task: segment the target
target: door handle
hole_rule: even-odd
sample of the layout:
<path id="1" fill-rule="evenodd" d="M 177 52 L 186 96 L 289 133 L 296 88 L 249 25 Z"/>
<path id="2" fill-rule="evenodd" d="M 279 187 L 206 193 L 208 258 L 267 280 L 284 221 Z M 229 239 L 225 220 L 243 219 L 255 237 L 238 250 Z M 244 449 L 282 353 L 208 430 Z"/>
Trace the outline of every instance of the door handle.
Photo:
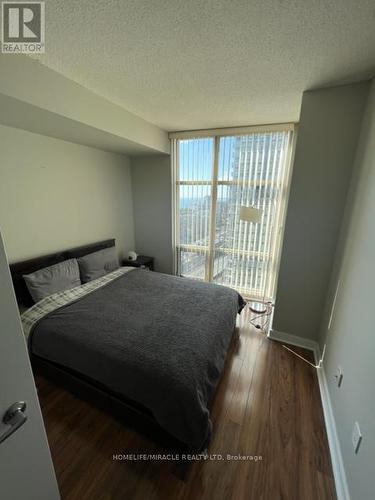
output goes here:
<path id="1" fill-rule="evenodd" d="M 5 430 L 0 434 L 0 444 L 4 441 L 10 436 L 25 423 L 27 419 L 27 415 L 25 414 L 26 406 L 25 402 L 20 401 L 15 403 L 8 408 L 4 415 L 1 422 L 9 427 Z"/>

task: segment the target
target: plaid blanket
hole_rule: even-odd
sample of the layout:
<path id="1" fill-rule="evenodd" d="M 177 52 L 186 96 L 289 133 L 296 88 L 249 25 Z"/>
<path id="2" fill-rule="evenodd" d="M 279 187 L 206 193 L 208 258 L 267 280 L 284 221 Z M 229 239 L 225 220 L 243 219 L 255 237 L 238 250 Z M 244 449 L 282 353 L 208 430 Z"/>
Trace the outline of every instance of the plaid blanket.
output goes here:
<path id="1" fill-rule="evenodd" d="M 24 334 L 27 338 L 35 324 L 48 314 L 59 308 L 77 300 L 109 283 L 115 279 L 128 272 L 135 269 L 134 267 L 122 267 L 104 276 L 92 281 L 74 288 L 53 294 L 41 300 L 22 314 L 21 318 Z"/>

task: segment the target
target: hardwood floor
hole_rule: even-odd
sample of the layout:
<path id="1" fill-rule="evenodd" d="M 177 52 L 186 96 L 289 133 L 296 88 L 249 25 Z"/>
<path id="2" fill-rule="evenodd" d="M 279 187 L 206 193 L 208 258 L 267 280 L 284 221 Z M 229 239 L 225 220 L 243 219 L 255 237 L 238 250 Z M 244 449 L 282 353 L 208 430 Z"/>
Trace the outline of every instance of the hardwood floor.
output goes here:
<path id="1" fill-rule="evenodd" d="M 73 395 L 37 374 L 36 383 L 61 494 L 63 500 L 121 500 L 175 500 L 222 499 L 312 500 L 336 498 L 318 385 L 315 369 L 292 354 L 278 343 L 268 340 L 257 330 L 249 325 L 249 312 L 242 313 L 238 326 L 240 338 L 233 342 L 212 409 L 214 432 L 208 454 L 222 454 L 224 460 L 201 460 L 192 463 L 183 479 L 179 478 L 178 469 L 175 462 L 113 461 L 113 454 L 136 453 L 163 453 L 162 449 L 112 416 L 78 399 Z M 262 460 L 225 460 L 227 454 L 261 456 Z M 311 353 L 295 348 L 300 354 L 311 357 Z"/>

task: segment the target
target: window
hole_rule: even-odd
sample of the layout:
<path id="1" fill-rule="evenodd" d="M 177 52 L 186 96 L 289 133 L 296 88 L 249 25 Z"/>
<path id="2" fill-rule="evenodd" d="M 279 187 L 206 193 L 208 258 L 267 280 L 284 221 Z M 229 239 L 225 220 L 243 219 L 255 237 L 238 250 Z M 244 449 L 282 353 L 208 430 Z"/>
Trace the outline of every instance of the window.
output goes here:
<path id="1" fill-rule="evenodd" d="M 278 126 L 241 129 L 236 133 L 229 131 L 205 132 L 205 136 L 196 136 L 192 133 L 171 134 L 173 158 L 173 193 L 175 269 L 177 274 L 188 277 L 213 282 L 232 287 L 248 297 L 273 299 L 274 295 L 281 248 L 281 240 L 289 183 L 293 128 L 292 124 Z M 261 222 L 256 224 L 239 220 L 240 205 L 253 206 L 261 210 Z"/>

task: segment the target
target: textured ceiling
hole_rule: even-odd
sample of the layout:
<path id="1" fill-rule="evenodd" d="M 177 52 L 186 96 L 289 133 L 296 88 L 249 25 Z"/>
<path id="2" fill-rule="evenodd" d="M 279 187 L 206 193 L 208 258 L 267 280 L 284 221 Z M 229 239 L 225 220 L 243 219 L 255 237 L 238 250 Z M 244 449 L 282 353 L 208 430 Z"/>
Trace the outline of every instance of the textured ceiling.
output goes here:
<path id="1" fill-rule="evenodd" d="M 307 89 L 368 79 L 375 73 L 375 1 L 370 0 L 142 0 L 46 0 L 46 54 L 39 58 L 42 63 L 149 121 L 167 130 L 179 130 L 289 121 L 298 119 L 302 92 Z"/>

